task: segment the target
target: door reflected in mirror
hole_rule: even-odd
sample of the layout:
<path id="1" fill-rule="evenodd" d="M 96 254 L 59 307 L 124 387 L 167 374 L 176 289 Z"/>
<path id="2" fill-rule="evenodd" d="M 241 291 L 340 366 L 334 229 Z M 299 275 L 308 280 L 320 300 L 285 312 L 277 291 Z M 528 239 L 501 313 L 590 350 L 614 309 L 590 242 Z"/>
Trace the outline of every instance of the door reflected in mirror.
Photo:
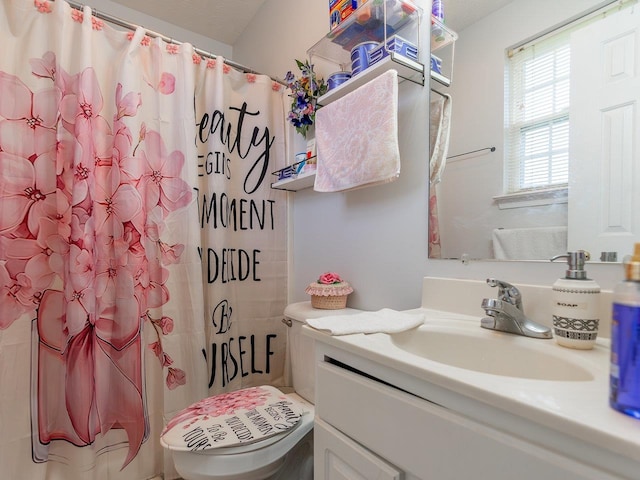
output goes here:
<path id="1" fill-rule="evenodd" d="M 459 258 L 548 261 L 551 256 L 581 249 L 591 252 L 592 261 L 620 261 L 640 238 L 635 214 L 640 206 L 640 170 L 640 129 L 634 127 L 634 108 L 640 98 L 640 10 L 627 7 L 636 1 L 551 0 L 526 1 L 480 0 L 479 4 L 487 7 L 486 13 L 470 24 L 456 24 L 455 12 L 468 7 L 466 0 L 444 0 L 445 24 L 459 35 L 451 60 L 451 86 L 431 79 L 432 102 L 443 94 L 451 97 L 451 118 L 446 161 L 430 184 L 430 258 Z M 514 72 L 508 68 L 514 57 L 528 49 L 540 52 L 559 31 L 568 37 L 567 59 L 557 52 L 533 66 L 526 64 L 519 92 L 513 85 Z M 562 61 L 568 64 L 565 84 L 563 78 Z M 554 99 L 553 107 L 540 99 Z M 531 120 L 536 112 L 542 120 Z M 432 138 L 435 123 L 432 110 Z"/>

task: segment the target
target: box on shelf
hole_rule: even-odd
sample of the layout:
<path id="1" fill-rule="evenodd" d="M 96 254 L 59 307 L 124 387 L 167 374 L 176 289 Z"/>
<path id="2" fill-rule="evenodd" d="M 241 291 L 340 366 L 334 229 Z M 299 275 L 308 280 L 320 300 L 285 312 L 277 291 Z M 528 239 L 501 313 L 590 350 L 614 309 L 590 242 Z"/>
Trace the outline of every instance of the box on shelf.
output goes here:
<path id="1" fill-rule="evenodd" d="M 364 41 L 380 41 L 393 35 L 410 21 L 417 8 L 408 0 L 372 0 L 368 2 L 359 0 L 358 8 L 354 17 L 347 20 L 347 16 L 338 17 L 332 13 L 331 30 L 328 36 L 332 42 L 340 46 L 345 50 L 349 51 L 357 44 Z M 345 0 L 331 0 L 335 2 L 345 2 Z M 384 13 L 386 7 L 386 17 Z M 333 22 L 339 20 L 337 24 Z"/>
<path id="2" fill-rule="evenodd" d="M 368 0 L 330 0 L 329 4 L 330 22 L 330 28 L 331 30 L 335 28 L 367 1 Z"/>
<path id="3" fill-rule="evenodd" d="M 430 64 L 430 70 L 436 73 L 441 74 L 442 74 L 442 60 L 438 57 L 432 54 L 431 53 Z"/>

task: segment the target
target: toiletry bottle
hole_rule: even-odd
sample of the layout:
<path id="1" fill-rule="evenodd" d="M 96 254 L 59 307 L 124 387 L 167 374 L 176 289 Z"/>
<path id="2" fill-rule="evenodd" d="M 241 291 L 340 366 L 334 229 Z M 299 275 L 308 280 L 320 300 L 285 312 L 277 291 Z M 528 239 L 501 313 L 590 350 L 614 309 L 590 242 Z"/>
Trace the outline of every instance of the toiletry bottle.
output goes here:
<path id="1" fill-rule="evenodd" d="M 585 262 L 590 259 L 590 254 L 582 249 L 553 257 L 551 261 L 561 258 L 567 258 L 568 266 L 565 278 L 559 278 L 552 286 L 552 310 L 554 333 L 557 343 L 562 346 L 578 349 L 592 349 L 595 343 L 598 331 L 599 319 L 599 301 L 600 287 L 594 280 L 588 279 L 584 266 Z"/>
<path id="2" fill-rule="evenodd" d="M 440 22 L 444 23 L 444 10 L 442 0 L 433 0 L 432 7 L 432 15 L 440 21 Z"/>
<path id="3" fill-rule="evenodd" d="M 611 344 L 610 387 L 610 407 L 640 419 L 640 355 L 638 355 L 640 348 L 640 243 L 636 243 L 633 256 L 624 260 L 625 280 L 615 286 L 613 294 Z"/>
<path id="4" fill-rule="evenodd" d="M 442 0 L 433 0 L 432 7 L 432 17 L 436 19 L 441 23 L 444 23 L 444 10 Z M 437 41 L 435 42 L 440 42 L 444 40 L 444 33 L 441 27 L 436 25 L 432 25 L 432 36 Z"/>

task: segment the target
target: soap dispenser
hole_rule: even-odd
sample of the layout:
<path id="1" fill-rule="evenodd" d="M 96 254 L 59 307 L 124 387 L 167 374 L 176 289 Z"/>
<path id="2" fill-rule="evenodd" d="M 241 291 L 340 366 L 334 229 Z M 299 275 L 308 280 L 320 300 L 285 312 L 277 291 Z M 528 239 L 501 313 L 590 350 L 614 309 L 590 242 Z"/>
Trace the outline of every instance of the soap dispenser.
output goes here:
<path id="1" fill-rule="evenodd" d="M 562 346 L 577 349 L 591 349 L 595 344 L 598 332 L 600 287 L 595 281 L 587 278 L 587 273 L 584 268 L 585 262 L 590 259 L 589 253 L 582 250 L 552 257 L 551 261 L 562 258 L 567 259 L 568 267 L 564 278 L 560 278 L 552 285 L 552 312 L 554 332 L 554 336 L 558 344 Z"/>

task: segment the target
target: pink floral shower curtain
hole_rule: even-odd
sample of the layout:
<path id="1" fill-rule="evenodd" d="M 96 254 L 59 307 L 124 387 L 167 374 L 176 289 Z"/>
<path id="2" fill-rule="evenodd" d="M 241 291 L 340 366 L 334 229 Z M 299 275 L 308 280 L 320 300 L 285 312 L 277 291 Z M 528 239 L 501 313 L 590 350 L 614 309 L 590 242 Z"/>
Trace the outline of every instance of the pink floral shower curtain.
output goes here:
<path id="1" fill-rule="evenodd" d="M 195 72 L 193 49 L 189 45 L 176 46 L 146 37 L 142 28 L 135 32 L 116 31 L 91 15 L 91 9 L 75 10 L 63 1 L 0 0 L 0 273 L 0 477 L 9 479 L 50 480 L 147 479 L 163 473 L 173 479 L 171 463 L 157 441 L 164 424 L 175 411 L 207 395 L 202 267 L 198 251 L 201 235 L 194 187 L 198 182 L 194 110 Z"/>

